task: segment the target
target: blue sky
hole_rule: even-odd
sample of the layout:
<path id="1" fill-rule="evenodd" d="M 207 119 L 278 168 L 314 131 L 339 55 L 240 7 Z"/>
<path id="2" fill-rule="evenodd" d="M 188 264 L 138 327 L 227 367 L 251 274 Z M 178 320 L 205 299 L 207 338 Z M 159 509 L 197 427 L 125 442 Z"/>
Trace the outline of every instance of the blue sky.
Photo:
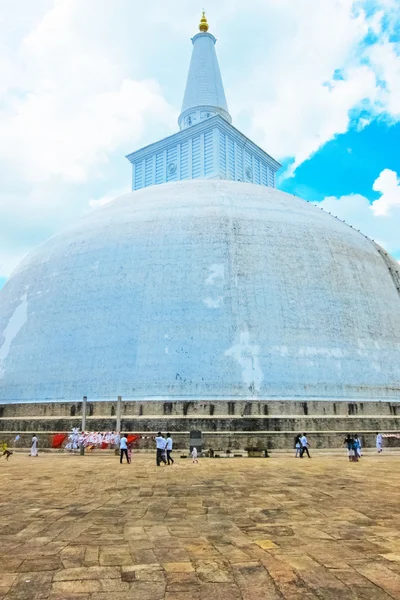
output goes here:
<path id="1" fill-rule="evenodd" d="M 129 190 L 130 170 L 124 155 L 141 146 L 175 132 L 191 51 L 190 37 L 195 34 L 202 6 L 192 0 L 154 0 L 148 4 L 130 0 L 13 0 L 0 0 L 0 181 L 0 287 L 26 252 L 99 205 Z M 217 49 L 228 102 L 234 125 L 284 164 L 279 177 L 279 188 L 321 204 L 385 246 L 400 261 L 400 3 L 396 0 L 247 0 L 214 0 L 207 11 L 211 31 L 218 38 Z"/>
<path id="2" fill-rule="evenodd" d="M 383 121 L 375 120 L 361 131 L 352 129 L 327 143 L 315 154 L 298 168 L 294 177 L 285 179 L 281 182 L 280 187 L 285 191 L 299 195 L 308 200 L 323 200 L 327 195 L 342 196 L 356 192 L 364 195 L 372 201 L 379 197 L 379 193 L 372 191 L 373 183 L 379 173 L 386 168 L 400 172 L 400 154 L 399 150 L 400 134 L 400 123 L 391 125 Z"/>

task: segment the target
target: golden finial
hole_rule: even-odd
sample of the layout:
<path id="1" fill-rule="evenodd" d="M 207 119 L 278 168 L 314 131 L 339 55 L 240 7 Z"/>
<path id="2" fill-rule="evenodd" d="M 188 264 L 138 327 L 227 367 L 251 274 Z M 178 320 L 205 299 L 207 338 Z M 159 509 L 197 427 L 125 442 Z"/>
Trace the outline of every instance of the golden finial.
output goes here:
<path id="1" fill-rule="evenodd" d="M 202 15 L 199 26 L 199 30 L 204 33 L 208 31 L 209 27 L 206 16 L 205 17 L 205 12 L 203 9 L 202 14 Z"/>

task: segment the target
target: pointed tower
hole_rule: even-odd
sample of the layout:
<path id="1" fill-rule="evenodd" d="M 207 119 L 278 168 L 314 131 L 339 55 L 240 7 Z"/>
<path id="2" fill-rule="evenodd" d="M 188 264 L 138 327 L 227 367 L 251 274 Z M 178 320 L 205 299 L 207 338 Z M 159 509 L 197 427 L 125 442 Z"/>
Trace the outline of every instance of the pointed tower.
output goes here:
<path id="1" fill-rule="evenodd" d="M 221 74 L 215 50 L 216 38 L 208 32 L 209 27 L 204 11 L 199 26 L 200 33 L 192 37 L 193 49 L 182 107 L 182 111 L 177 122 L 181 130 L 218 114 L 231 124 L 232 120 L 228 110 Z"/>
<path id="2" fill-rule="evenodd" d="M 253 183 L 266 186 L 275 187 L 275 174 L 281 165 L 244 135 L 232 126 L 215 49 L 216 38 L 210 32 L 207 20 L 203 11 L 199 27 L 200 32 L 192 38 L 193 48 L 181 113 L 178 120 L 180 132 L 132 153 L 126 157 L 132 165 L 132 189 L 136 190 L 153 185 L 191 179 L 225 179 Z"/>

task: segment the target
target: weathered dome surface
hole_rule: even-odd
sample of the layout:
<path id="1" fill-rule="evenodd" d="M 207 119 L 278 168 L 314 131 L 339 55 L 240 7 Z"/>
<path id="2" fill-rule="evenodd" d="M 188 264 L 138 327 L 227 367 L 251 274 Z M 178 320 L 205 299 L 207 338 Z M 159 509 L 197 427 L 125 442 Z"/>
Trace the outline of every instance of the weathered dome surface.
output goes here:
<path id="1" fill-rule="evenodd" d="M 397 263 L 383 257 L 375 244 L 342 222 L 298 198 L 270 188 L 237 182 L 196 180 L 150 187 L 130 193 L 91 213 L 72 228 L 41 245 L 23 261 L 0 292 L 0 401 L 21 401 L 116 397 L 144 399 L 211 399 L 262 398 L 376 400 L 400 400 L 400 297 L 392 275 Z"/>

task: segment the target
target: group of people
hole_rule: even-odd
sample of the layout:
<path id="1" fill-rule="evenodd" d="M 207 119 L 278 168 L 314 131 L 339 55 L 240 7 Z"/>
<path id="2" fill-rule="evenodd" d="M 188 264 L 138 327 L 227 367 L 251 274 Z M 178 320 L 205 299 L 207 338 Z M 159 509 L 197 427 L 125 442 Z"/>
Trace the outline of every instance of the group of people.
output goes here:
<path id="1" fill-rule="evenodd" d="M 357 462 L 362 455 L 362 450 L 361 441 L 358 434 L 348 434 L 345 439 L 343 443 L 347 445 L 348 453 L 348 457 L 350 462 Z M 376 448 L 378 453 L 381 453 L 383 449 L 383 435 L 377 431 L 376 436 Z"/>
<path id="2" fill-rule="evenodd" d="M 161 463 L 168 465 L 174 465 L 174 460 L 171 455 L 173 447 L 173 441 L 169 431 L 166 435 L 166 439 L 160 431 L 155 438 L 156 448 L 156 465 L 160 467 Z M 131 462 L 132 450 L 131 444 L 129 444 L 127 435 L 125 434 L 119 439 L 120 459 L 120 464 L 123 463 L 124 456 L 128 465 Z"/>
<path id="3" fill-rule="evenodd" d="M 68 440 L 65 446 L 65 450 L 71 451 L 73 452 L 78 450 L 82 446 L 87 449 L 102 448 L 119 448 L 121 438 L 119 432 L 109 431 L 104 433 L 100 432 L 87 432 L 81 431 L 77 428 L 73 428 L 68 436 Z"/>
<path id="4" fill-rule="evenodd" d="M 357 462 L 362 455 L 362 449 L 361 440 L 357 434 L 348 434 L 343 442 L 346 444 L 348 452 L 348 457 L 350 462 Z M 295 458 L 302 458 L 305 452 L 310 459 L 309 446 L 310 446 L 305 433 L 301 434 L 298 434 L 295 439 Z M 383 447 L 383 437 L 381 433 L 377 432 L 376 435 L 376 444 L 377 452 L 381 454 Z"/>
<path id="5" fill-rule="evenodd" d="M 171 454 L 173 446 L 173 441 L 171 437 L 170 433 L 166 433 L 166 439 L 160 431 L 155 438 L 156 446 L 156 465 L 160 466 L 162 462 L 169 465 L 174 464 Z M 195 446 L 191 449 L 192 463 L 198 463 L 198 452 Z"/>
<path id="6" fill-rule="evenodd" d="M 74 428 L 69 435 L 65 449 L 72 451 L 78 450 L 82 445 L 86 448 L 115 448 L 120 450 L 120 464 L 125 456 L 127 463 L 131 462 L 133 439 L 139 436 L 128 436 L 125 434 L 121 437 L 119 433 L 112 431 L 104 433 L 86 432 L 80 432 L 78 428 Z M 171 455 L 173 447 L 173 441 L 170 433 L 166 433 L 166 438 L 160 431 L 155 438 L 156 448 L 156 465 L 160 467 L 161 463 L 168 465 L 173 465 L 174 461 Z M 348 434 L 343 442 L 347 446 L 349 462 L 357 462 L 362 455 L 362 448 L 361 441 L 358 434 Z M 303 458 L 305 452 L 310 459 L 309 448 L 310 444 L 305 433 L 296 435 L 295 442 L 295 457 Z M 34 457 L 38 456 L 38 439 L 34 433 L 31 443 L 30 456 Z M 383 435 L 377 431 L 376 436 L 376 448 L 378 453 L 381 453 L 383 449 Z M 8 450 L 6 444 L 2 449 L 2 455 L 8 459 L 13 453 Z M 193 447 L 191 454 L 194 463 L 198 463 L 197 456 L 197 448 Z M 20 438 L 19 434 L 15 439 L 15 445 Z"/>
<path id="7" fill-rule="evenodd" d="M 173 465 L 175 462 L 171 455 L 173 447 L 173 441 L 169 431 L 164 438 L 163 432 L 158 432 L 157 436 L 154 438 L 156 445 L 156 464 L 159 468 L 162 462 L 165 465 Z M 122 464 L 124 456 L 128 465 L 131 461 L 131 450 L 126 433 L 121 438 L 119 443 L 120 453 L 120 464 Z M 193 463 L 198 463 L 198 456 L 197 447 L 192 447 L 191 454 Z"/>
<path id="8" fill-rule="evenodd" d="M 347 446 L 349 462 L 357 462 L 362 455 L 361 441 L 358 434 L 348 434 L 345 439 L 344 442 Z"/>
<path id="9" fill-rule="evenodd" d="M 306 436 L 306 433 L 301 434 L 298 434 L 295 439 L 295 458 L 300 457 L 298 458 L 303 458 L 304 453 L 306 453 L 309 459 L 310 458 L 311 458 L 309 451 L 309 447 L 310 445 Z"/>
<path id="10" fill-rule="evenodd" d="M 166 439 L 160 431 L 155 438 L 156 446 L 156 465 L 159 467 L 162 461 L 164 464 L 173 465 L 174 461 L 171 455 L 173 447 L 173 441 L 171 437 L 170 433 L 166 433 Z"/>
<path id="11" fill-rule="evenodd" d="M 31 444 L 29 456 L 34 457 L 38 457 L 38 439 L 34 433 L 31 442 Z M 13 455 L 13 451 L 9 450 L 6 443 L 2 442 L 1 449 L 2 452 L 1 456 L 4 456 L 7 461 Z M 20 439 L 19 433 L 14 440 L 14 447 L 17 447 L 18 443 Z"/>

